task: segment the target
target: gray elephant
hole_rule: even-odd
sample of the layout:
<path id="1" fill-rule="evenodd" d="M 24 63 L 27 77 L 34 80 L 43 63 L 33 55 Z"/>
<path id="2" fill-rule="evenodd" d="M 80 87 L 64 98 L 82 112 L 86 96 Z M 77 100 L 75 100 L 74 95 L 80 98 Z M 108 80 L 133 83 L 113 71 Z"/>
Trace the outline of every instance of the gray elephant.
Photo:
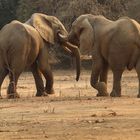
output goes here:
<path id="1" fill-rule="evenodd" d="M 69 41 L 74 44 L 80 46 L 81 52 L 86 53 L 91 50 L 92 56 L 92 62 L 93 60 L 91 79 L 91 84 L 98 92 L 97 96 L 106 96 L 108 95 L 107 90 L 107 76 L 108 68 L 110 67 L 113 73 L 113 88 L 111 93 L 110 96 L 115 97 L 120 97 L 121 95 L 121 80 L 122 74 L 125 69 L 131 70 L 135 68 L 138 75 L 139 83 L 140 83 L 140 25 L 134 20 L 127 17 L 123 17 L 115 21 L 112 21 L 102 16 L 97 16 L 89 14 L 85 14 L 87 15 L 82 15 L 77 18 L 73 23 L 71 29 L 71 30 L 68 36 L 61 36 L 61 40 L 64 41 L 68 40 Z M 139 93 L 137 97 L 140 97 L 140 84 L 139 85 Z"/>
<path id="2" fill-rule="evenodd" d="M 68 42 L 61 42 L 61 40 L 59 40 L 59 36 L 58 33 L 61 35 L 66 35 L 68 34 L 65 28 L 61 22 L 55 17 L 46 15 L 40 13 L 36 13 L 31 16 L 31 17 L 26 23 L 22 23 L 16 20 L 6 25 L 1 29 L 0 36 L 0 88 L 1 86 L 3 81 L 7 74 L 9 74 L 9 78 L 10 80 L 7 92 L 8 98 L 14 98 L 18 97 L 16 90 L 18 79 L 23 70 L 27 67 L 31 67 L 31 70 L 33 74 L 35 80 L 36 86 L 37 91 L 36 96 L 41 96 L 46 94 L 52 94 L 54 93 L 53 84 L 53 75 L 50 66 L 48 62 L 48 50 L 46 46 L 50 46 L 56 43 L 57 42 L 58 43 L 67 51 L 72 55 L 76 57 L 77 71 L 77 75 L 76 80 L 80 79 L 79 78 L 80 72 L 80 56 L 78 48 Z M 41 75 L 42 75 L 42 73 L 46 80 L 46 85 L 44 88 L 44 84 Z"/>

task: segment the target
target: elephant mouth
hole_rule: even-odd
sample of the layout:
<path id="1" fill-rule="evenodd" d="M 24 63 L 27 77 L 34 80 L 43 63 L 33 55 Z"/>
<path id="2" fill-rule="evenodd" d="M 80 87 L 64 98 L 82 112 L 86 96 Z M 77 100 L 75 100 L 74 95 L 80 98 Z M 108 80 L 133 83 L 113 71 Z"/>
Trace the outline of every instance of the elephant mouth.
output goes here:
<path id="1" fill-rule="evenodd" d="M 80 77 L 80 69 L 81 65 L 80 52 L 78 47 L 74 45 L 69 42 L 68 43 L 68 38 L 59 33 L 58 32 L 58 36 L 60 41 L 63 45 L 62 46 L 67 52 L 76 58 L 76 81 L 78 81 Z"/>
<path id="2" fill-rule="evenodd" d="M 75 35 L 72 36 L 74 37 L 69 36 L 65 36 L 59 33 L 58 33 L 60 41 L 63 42 L 68 42 L 72 44 L 77 46 L 79 48 L 80 47 L 80 43 L 79 38 Z"/>
<path id="3" fill-rule="evenodd" d="M 80 48 L 80 43 L 79 39 L 75 34 L 73 37 L 69 36 L 68 39 L 69 42 L 79 47 L 77 48 Z"/>

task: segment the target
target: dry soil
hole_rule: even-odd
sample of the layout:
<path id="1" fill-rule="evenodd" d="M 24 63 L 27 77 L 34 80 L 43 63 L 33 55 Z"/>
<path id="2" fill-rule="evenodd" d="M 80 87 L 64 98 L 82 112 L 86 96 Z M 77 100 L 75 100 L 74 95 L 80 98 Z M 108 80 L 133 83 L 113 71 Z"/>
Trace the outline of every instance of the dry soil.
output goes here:
<path id="1" fill-rule="evenodd" d="M 122 98 L 100 97 L 96 97 L 96 91 L 91 87 L 89 83 L 90 77 L 90 71 L 82 71 L 80 82 L 75 82 L 74 77 L 75 71 L 54 71 L 55 80 L 55 84 L 54 86 L 56 94 L 48 97 L 34 97 L 35 93 L 35 87 L 32 75 L 29 73 L 25 73 L 20 77 L 18 85 L 18 91 L 21 97 L 22 98 L 16 99 L 6 99 L 6 88 L 8 84 L 8 77 L 4 82 L 2 88 L 2 93 L 3 99 L 0 100 L 0 140 L 65 140 L 140 140 L 140 99 L 136 98 L 138 90 L 138 82 L 137 77 L 135 71 L 128 72 L 128 71 L 124 73 L 122 83 Z M 111 91 L 112 83 L 112 75 L 110 71 L 109 75 L 108 86 L 109 92 Z"/>

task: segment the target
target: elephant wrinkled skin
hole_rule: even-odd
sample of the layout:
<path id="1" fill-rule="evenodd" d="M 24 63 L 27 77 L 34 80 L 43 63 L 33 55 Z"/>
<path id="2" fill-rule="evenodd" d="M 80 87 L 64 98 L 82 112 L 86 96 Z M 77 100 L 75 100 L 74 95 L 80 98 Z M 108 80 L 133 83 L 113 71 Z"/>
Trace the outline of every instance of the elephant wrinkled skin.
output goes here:
<path id="1" fill-rule="evenodd" d="M 113 87 L 110 96 L 115 97 L 120 97 L 121 95 L 121 80 L 122 74 L 125 69 L 131 70 L 135 68 L 138 75 L 139 83 L 139 93 L 137 97 L 140 97 L 140 25 L 135 20 L 131 19 L 128 17 L 123 17 L 115 21 L 112 21 L 102 16 L 97 16 L 89 14 L 85 14 L 87 15 L 82 15 L 77 18 L 73 23 L 69 35 L 62 38 L 64 41 L 64 39 L 69 41 L 74 44 L 79 45 L 80 49 L 81 49 L 81 53 L 85 54 L 89 52 L 89 50 L 92 54 L 92 62 L 93 60 L 91 79 L 91 84 L 98 92 L 97 96 L 106 96 L 108 95 L 107 90 L 107 77 L 108 67 L 110 67 L 113 73 Z"/>
<path id="2" fill-rule="evenodd" d="M 48 61 L 48 51 L 46 46 L 49 46 L 55 44 L 56 42 L 60 44 L 63 48 L 76 57 L 77 67 L 77 75 L 76 80 L 80 79 L 79 78 L 80 72 L 80 56 L 79 51 L 77 47 L 67 42 L 62 43 L 59 39 L 59 35 L 66 35 L 68 34 L 65 28 L 61 22 L 55 17 L 46 15 L 40 13 L 36 13 L 31 16 L 31 17 L 26 23 L 22 23 L 18 21 L 15 20 L 8 24 L 3 27 L 0 33 L 0 88 L 1 86 L 3 81 L 7 74 L 9 74 L 10 83 L 9 84 L 7 92 L 8 98 L 14 98 L 19 96 L 16 92 L 16 87 L 18 79 L 21 73 L 25 68 L 26 67 L 30 67 L 34 77 L 37 91 L 36 96 L 40 96 L 48 94 L 52 94 L 54 93 L 53 86 L 53 75 L 50 67 Z M 46 80 L 46 85 L 44 88 L 44 84 L 42 78 L 42 73 Z"/>

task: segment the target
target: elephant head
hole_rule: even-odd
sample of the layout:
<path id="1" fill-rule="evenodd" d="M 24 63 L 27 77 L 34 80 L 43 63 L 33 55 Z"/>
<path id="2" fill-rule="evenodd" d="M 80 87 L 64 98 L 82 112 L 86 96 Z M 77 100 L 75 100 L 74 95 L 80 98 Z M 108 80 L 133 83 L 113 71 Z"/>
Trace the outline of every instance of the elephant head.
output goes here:
<path id="1" fill-rule="evenodd" d="M 60 39 L 66 40 L 80 47 L 80 50 L 83 55 L 87 54 L 88 52 L 89 54 L 89 50 L 90 52 L 94 42 L 94 34 L 93 30 L 94 30 L 91 23 L 90 24 L 90 19 L 93 18 L 93 15 L 87 14 L 86 15 L 82 15 L 77 18 L 72 24 L 71 30 L 68 36 L 66 38 L 66 36 Z"/>
<path id="2" fill-rule="evenodd" d="M 68 34 L 68 33 L 63 25 L 57 18 L 53 16 L 49 16 L 44 14 L 38 13 L 36 13 L 32 15 L 30 19 L 25 23 L 28 24 L 32 26 L 38 31 L 40 35 L 44 40 L 44 41 L 48 42 L 52 44 L 55 44 L 56 42 L 60 44 L 66 51 L 72 54 L 76 57 L 76 63 L 77 75 L 76 79 L 77 81 L 79 80 L 80 72 L 80 55 L 78 47 L 75 46 L 70 43 L 66 42 L 63 42 L 61 41 L 59 36 L 67 36 Z"/>

